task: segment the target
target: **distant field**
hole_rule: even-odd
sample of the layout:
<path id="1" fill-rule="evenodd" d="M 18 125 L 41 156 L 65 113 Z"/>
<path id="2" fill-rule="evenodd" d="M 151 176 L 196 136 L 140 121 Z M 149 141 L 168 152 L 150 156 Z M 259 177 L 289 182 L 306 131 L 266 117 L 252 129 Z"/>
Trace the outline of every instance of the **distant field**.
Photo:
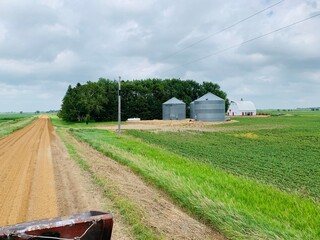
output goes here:
<path id="1" fill-rule="evenodd" d="M 16 130 L 20 129 L 29 124 L 34 120 L 36 116 L 33 114 L 24 113 L 26 114 L 20 114 L 16 113 L 18 114 L 0 114 L 0 137 L 2 137 L 11 133 Z"/>
<path id="2" fill-rule="evenodd" d="M 166 132 L 158 131 L 154 132 L 131 130 L 125 131 L 121 139 L 117 138 L 116 134 L 105 130 L 85 129 L 71 130 L 73 134 L 108 156 L 127 166 L 150 182 L 166 192 L 181 206 L 219 230 L 228 237 L 236 239 L 320 239 L 319 225 L 320 217 L 319 191 L 320 187 L 319 144 L 320 114 L 311 112 L 305 113 L 300 113 L 263 118 L 235 118 L 240 122 L 224 125 L 208 126 L 213 132 L 185 131 Z"/>
<path id="3" fill-rule="evenodd" d="M 23 114 L 17 113 L 12 113 L 8 114 L 0 113 L 0 121 L 5 121 L 16 120 L 24 118 L 27 118 L 31 116 L 34 116 L 34 114 L 28 113 L 21 113 Z"/>

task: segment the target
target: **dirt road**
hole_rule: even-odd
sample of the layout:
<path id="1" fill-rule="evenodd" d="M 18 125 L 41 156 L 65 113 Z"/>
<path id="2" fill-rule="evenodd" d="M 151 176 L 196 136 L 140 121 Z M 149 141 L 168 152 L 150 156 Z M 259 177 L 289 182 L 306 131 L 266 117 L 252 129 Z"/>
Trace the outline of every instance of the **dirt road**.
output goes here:
<path id="1" fill-rule="evenodd" d="M 102 210 L 101 203 L 107 201 L 100 197 L 99 192 L 91 185 L 89 180 L 82 174 L 80 170 L 68 156 L 66 149 L 55 135 L 54 130 L 48 118 L 44 115 L 28 126 L 4 138 L 0 139 L 0 226 L 58 216 L 65 216 L 91 210 Z"/>
<path id="2" fill-rule="evenodd" d="M 91 210 L 98 210 L 102 211 L 109 208 L 112 204 L 90 180 L 90 177 L 86 176 L 69 156 L 65 147 L 56 135 L 48 117 L 43 116 L 28 126 L 4 138 L 0 139 L 0 227 L 3 226 L 28 221 L 59 216 L 66 216 Z M 126 227 L 119 220 L 119 216 L 117 221 L 114 225 L 113 239 L 131 239 Z M 113 216 L 118 216 L 115 212 Z"/>
<path id="3" fill-rule="evenodd" d="M 48 118 L 42 117 L 32 123 L 28 126 L 16 132 L 5 138 L 0 139 L 0 221 L 0 225 L 7 225 L 25 221 L 57 216 L 58 214 L 53 167 L 51 156 L 50 139 L 50 126 Z"/>
<path id="4" fill-rule="evenodd" d="M 114 216 L 113 239 L 134 239 L 130 232 L 133 227 L 125 224 L 118 210 L 114 208 L 114 203 L 103 194 L 102 190 L 94 184 L 86 173 L 80 170 L 77 164 L 70 158 L 66 148 L 56 135 L 48 118 L 43 116 L 25 128 L 15 132 L 7 137 L 0 139 L 0 226 L 9 225 L 22 222 L 58 216 L 65 216 L 90 210 L 110 210 Z M 225 239 L 224 237 L 186 214 L 168 200 L 166 195 L 146 183 L 127 168 L 106 157 L 68 135 L 67 143 L 73 145 L 76 149 L 76 154 L 82 158 L 88 160 L 97 176 L 105 177 L 116 193 L 126 198 L 138 208 L 144 216 L 144 223 L 158 233 L 165 239 Z"/>

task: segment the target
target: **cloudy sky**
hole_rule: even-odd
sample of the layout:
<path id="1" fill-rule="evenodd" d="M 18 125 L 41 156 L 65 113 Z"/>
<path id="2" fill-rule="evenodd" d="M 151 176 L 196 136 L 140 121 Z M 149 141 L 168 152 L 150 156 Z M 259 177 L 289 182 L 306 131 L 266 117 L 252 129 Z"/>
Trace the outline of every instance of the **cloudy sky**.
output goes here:
<path id="1" fill-rule="evenodd" d="M 120 76 L 126 80 L 150 78 L 170 78 L 191 79 L 199 82 L 208 81 L 218 83 L 227 94 L 230 100 L 252 100 L 258 109 L 275 108 L 290 108 L 320 106 L 320 16 L 302 22 L 255 40 L 251 40 L 302 20 L 320 14 L 320 0 L 244 0 L 240 1 L 224 0 L 108 0 L 75 1 L 60 0 L 0 0 L 0 112 L 60 109 L 61 101 L 68 86 L 89 81 L 97 81 L 99 77 L 114 79 Z M 273 5 L 275 6 L 252 17 L 256 13 Z"/>

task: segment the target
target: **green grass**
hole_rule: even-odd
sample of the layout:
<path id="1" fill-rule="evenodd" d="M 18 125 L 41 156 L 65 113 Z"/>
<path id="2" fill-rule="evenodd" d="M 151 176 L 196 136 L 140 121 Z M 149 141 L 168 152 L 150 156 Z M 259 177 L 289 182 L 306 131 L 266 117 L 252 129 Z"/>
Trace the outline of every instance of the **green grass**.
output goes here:
<path id="1" fill-rule="evenodd" d="M 87 142 L 93 147 L 110 157 L 129 167 L 144 178 L 169 194 L 175 202 L 191 213 L 219 230 L 228 237 L 236 239 L 320 239 L 320 233 L 319 225 L 320 219 L 320 205 L 314 200 L 297 195 L 284 192 L 272 186 L 263 184 L 246 177 L 236 176 L 219 169 L 204 161 L 198 161 L 193 156 L 210 150 L 208 149 L 198 149 L 189 155 L 181 156 L 180 151 L 184 151 L 183 145 L 189 141 L 184 140 L 180 149 L 176 153 L 164 143 L 153 141 L 153 144 L 125 135 L 120 139 L 113 133 L 102 130 L 85 129 L 87 130 L 71 130 L 74 135 Z M 168 142 L 176 135 L 185 140 L 185 133 L 175 133 L 168 135 Z M 200 133 L 206 138 L 200 138 L 199 141 L 210 141 L 211 136 Z M 187 137 L 197 136 L 197 133 L 190 133 Z M 161 133 L 153 136 L 162 136 L 169 133 Z M 214 152 L 215 146 L 211 146 L 210 152 Z M 238 157 L 238 161 L 244 160 Z M 236 139 L 243 137 L 232 137 Z"/>
<path id="2" fill-rule="evenodd" d="M 311 114 L 319 114 L 320 112 L 320 111 L 314 111 L 302 109 L 301 110 L 297 109 L 293 110 L 289 109 L 270 109 L 268 110 L 257 110 L 257 114 L 268 114 L 274 116 L 286 115 L 291 114 L 297 114 L 299 115 L 304 114 L 302 115 Z"/>
<path id="3" fill-rule="evenodd" d="M 109 198 L 113 203 L 115 207 L 119 212 L 126 223 L 131 226 L 131 231 L 133 235 L 137 239 L 162 239 L 160 235 L 156 233 L 148 226 L 143 222 L 143 213 L 139 212 L 137 207 L 126 198 L 118 194 L 117 195 L 117 191 L 112 184 L 109 179 L 104 176 L 100 175 L 92 170 L 92 167 L 89 160 L 84 159 L 80 157 L 78 153 L 79 149 L 78 149 L 73 145 L 69 142 L 65 131 L 60 128 L 58 131 L 59 136 L 60 136 L 67 148 L 68 152 L 73 160 L 77 163 L 79 167 L 90 175 L 93 183 L 103 190 L 105 196 Z"/>
<path id="4" fill-rule="evenodd" d="M 8 135 L 15 131 L 20 129 L 28 125 L 37 118 L 36 117 L 34 114 L 0 114 L 0 138 Z"/>
<path id="5" fill-rule="evenodd" d="M 34 115 L 28 114 L 0 114 L 0 127 L 5 125 L 6 124 L 12 124 L 20 121 L 33 116 Z"/>
<path id="6" fill-rule="evenodd" d="M 110 125 L 115 125 L 118 123 L 116 122 L 90 122 L 87 124 L 84 122 L 68 122 L 61 119 L 56 116 L 58 115 L 49 115 L 51 121 L 53 125 L 57 127 L 70 128 L 90 128 L 99 126 Z M 122 122 L 122 124 L 125 124 L 125 122 Z"/>
<path id="7" fill-rule="evenodd" d="M 217 131 L 223 127 L 223 131 L 217 132 L 159 132 L 155 133 L 144 131 L 139 131 L 131 130 L 127 132 L 133 136 L 141 139 L 146 142 L 154 144 L 196 161 L 205 163 L 215 168 L 221 169 L 235 175 L 246 176 L 264 183 L 271 184 L 283 190 L 297 193 L 308 197 L 320 199 L 320 114 L 310 114 L 298 115 L 287 117 L 284 116 L 263 118 L 235 118 L 241 122 L 233 124 L 229 124 L 222 126 L 216 126 Z"/>

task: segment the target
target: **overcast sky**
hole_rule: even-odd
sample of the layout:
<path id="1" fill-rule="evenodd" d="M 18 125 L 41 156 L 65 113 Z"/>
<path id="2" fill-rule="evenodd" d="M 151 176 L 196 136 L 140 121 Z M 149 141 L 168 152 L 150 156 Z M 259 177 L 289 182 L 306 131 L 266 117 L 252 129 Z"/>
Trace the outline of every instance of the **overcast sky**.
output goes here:
<path id="1" fill-rule="evenodd" d="M 281 0 L 172 0 L 93 0 L 89 1 L 45 0 L 0 0 L 0 112 L 60 109 L 62 99 L 69 85 L 75 86 L 77 82 L 97 81 L 99 77 L 114 79 L 120 76 L 125 80 L 152 78 L 170 78 L 191 79 L 198 82 L 209 81 L 219 84 L 230 100 L 252 100 L 258 109 L 277 108 L 290 108 L 320 106 L 320 16 L 316 17 L 262 38 L 240 45 L 241 43 L 320 13 L 320 0 L 286 0 L 265 11 L 222 32 L 222 30 L 280 1 Z"/>

